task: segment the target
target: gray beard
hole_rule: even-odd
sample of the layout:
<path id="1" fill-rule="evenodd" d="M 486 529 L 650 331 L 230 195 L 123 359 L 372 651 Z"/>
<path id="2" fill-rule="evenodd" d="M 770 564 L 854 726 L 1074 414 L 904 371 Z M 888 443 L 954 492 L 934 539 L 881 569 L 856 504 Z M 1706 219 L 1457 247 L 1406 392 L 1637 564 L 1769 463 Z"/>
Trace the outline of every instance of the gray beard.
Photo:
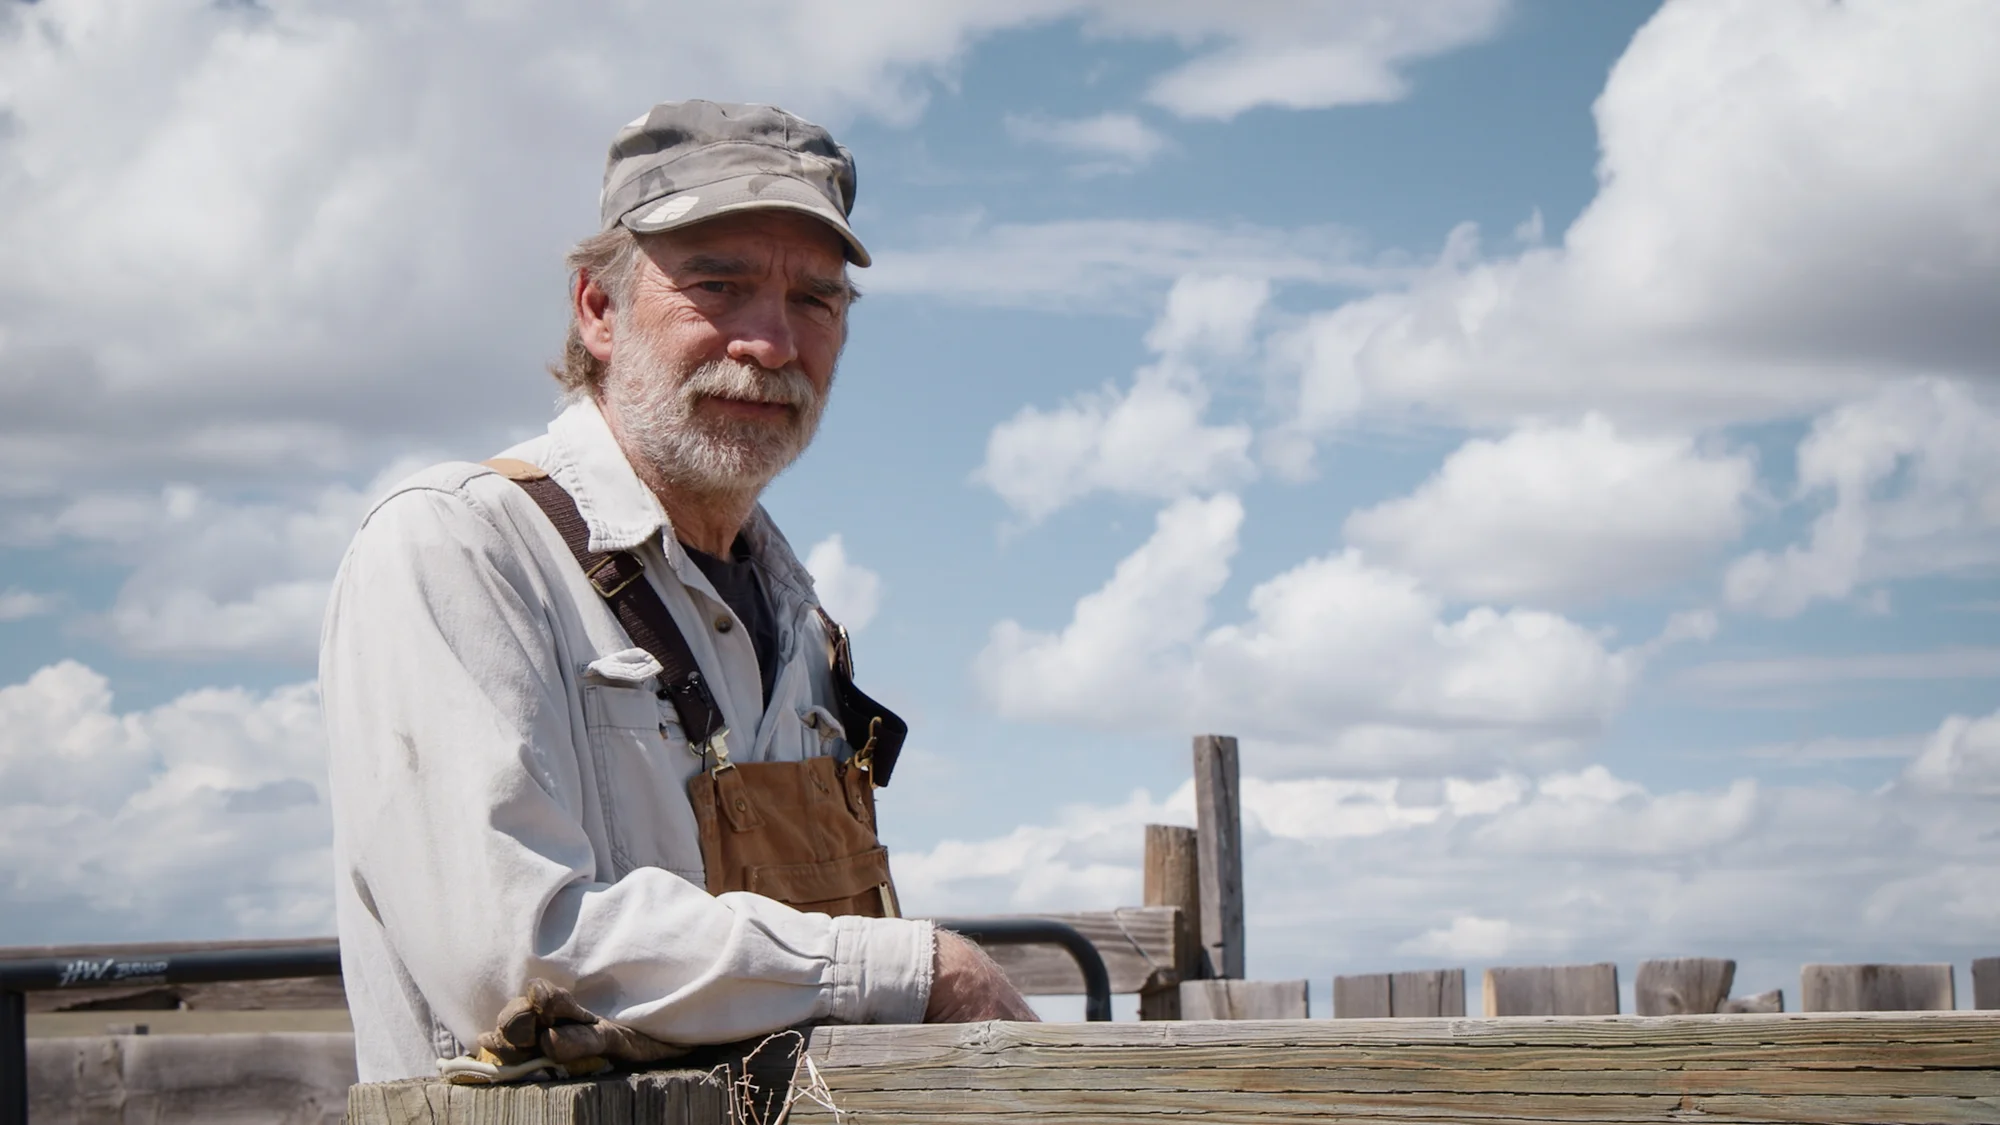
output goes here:
<path id="1" fill-rule="evenodd" d="M 704 495 L 754 496 L 804 452 L 815 434 L 824 408 L 824 399 L 796 364 L 773 370 L 729 359 L 707 361 L 689 369 L 667 360 L 652 339 L 629 335 L 610 361 L 601 389 L 601 405 L 613 419 L 640 476 Z M 711 395 L 789 405 L 794 411 L 786 423 L 770 423 L 697 415 L 696 408 L 702 398 Z"/>

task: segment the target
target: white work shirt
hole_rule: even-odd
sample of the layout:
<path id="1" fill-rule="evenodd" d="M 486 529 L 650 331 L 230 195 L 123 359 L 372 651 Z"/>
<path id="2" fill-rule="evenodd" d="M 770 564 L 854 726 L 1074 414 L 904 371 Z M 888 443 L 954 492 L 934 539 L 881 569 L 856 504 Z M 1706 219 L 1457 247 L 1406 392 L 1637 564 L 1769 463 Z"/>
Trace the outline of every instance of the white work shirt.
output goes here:
<path id="1" fill-rule="evenodd" d="M 806 914 L 752 893 L 708 894 L 687 783 L 701 768 L 670 703 L 657 698 L 659 663 L 629 640 L 536 503 L 515 483 L 479 465 L 452 462 L 423 471 L 396 487 L 363 521 L 335 581 L 322 639 L 320 682 L 329 735 L 338 928 L 362 1082 L 435 1074 L 435 1060 L 465 1052 L 531 977 L 573 988 L 581 1004 L 669 1043 L 731 1042 L 806 1021 L 921 1022 L 931 982 L 934 935 L 928 922 Z M 662 507 L 632 470 L 593 401 L 570 404 L 542 435 L 503 454 L 544 467 L 577 501 L 594 551 L 633 550 L 683 633 L 723 712 L 733 761 L 793 760 L 834 751 L 841 732 L 830 711 L 829 650 L 809 575 L 760 507 L 743 532 L 767 581 L 782 661 L 767 706 L 750 634 L 677 542 Z"/>

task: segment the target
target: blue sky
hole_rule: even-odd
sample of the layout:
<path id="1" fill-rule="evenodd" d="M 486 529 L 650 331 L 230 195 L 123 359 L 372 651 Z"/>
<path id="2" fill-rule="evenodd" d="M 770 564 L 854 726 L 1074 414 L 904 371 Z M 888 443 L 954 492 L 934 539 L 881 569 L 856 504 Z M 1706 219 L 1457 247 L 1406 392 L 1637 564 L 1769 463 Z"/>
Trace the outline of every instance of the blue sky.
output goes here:
<path id="1" fill-rule="evenodd" d="M 1187 818 L 1188 736 L 1213 729 L 1244 738 L 1253 974 L 1312 977 L 1385 968 L 1722 954 L 1743 961 L 1740 987 L 1793 987 L 1802 960 L 1958 960 L 1995 952 L 2000 855 L 1987 829 L 2000 796 L 2000 333 L 2000 161 L 1985 143 L 2000 96 L 1976 49 L 2000 34 L 1984 6 L 1813 0 L 1272 5 L 860 4 L 841 16 L 782 2 L 761 18 L 665 5 L 670 21 L 590 7 L 579 20 L 424 3 L 376 20 L 368 6 L 49 0 L 0 10 L 0 625 L 0 943 L 327 932 L 323 753 L 310 684 L 317 615 L 340 551 L 372 492 L 425 460 L 486 457 L 552 413 L 563 246 L 589 230 L 602 147 L 617 125 L 661 97 L 771 100 L 831 125 L 861 166 L 856 224 L 876 254 L 821 439 L 766 500 L 857 635 L 863 679 L 917 727 L 884 817 L 910 907 L 948 913 L 1100 907 L 1137 900 L 1140 824 Z"/>

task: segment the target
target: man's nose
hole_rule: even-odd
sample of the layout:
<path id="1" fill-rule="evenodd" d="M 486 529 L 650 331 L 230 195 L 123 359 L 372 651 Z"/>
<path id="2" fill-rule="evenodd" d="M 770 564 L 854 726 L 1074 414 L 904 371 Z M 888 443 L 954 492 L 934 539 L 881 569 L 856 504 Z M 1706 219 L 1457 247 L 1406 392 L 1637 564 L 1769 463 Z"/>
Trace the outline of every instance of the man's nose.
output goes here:
<path id="1" fill-rule="evenodd" d="M 796 332 L 791 321 L 791 310 L 783 292 L 763 292 L 740 308 L 732 326 L 727 353 L 734 360 L 756 364 L 768 370 L 777 370 L 794 362 L 799 356 Z"/>

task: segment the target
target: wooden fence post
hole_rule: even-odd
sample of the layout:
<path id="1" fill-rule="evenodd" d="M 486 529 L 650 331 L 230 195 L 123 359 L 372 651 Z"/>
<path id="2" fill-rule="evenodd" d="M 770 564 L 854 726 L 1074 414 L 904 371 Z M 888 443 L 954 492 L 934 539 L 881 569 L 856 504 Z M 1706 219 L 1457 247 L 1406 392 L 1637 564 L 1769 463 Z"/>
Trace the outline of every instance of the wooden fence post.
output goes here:
<path id="1" fill-rule="evenodd" d="M 1443 969 L 1335 977 L 1333 986 L 1334 1018 L 1461 1017 L 1465 1015 L 1464 969 Z"/>
<path id="2" fill-rule="evenodd" d="M 1743 997 L 1724 1000 L 1718 1008 L 1718 1013 L 1728 1014 L 1779 1013 L 1784 1011 L 1783 989 L 1776 989 Z"/>
<path id="3" fill-rule="evenodd" d="M 1337 1019 L 1360 1018 L 1388 1018 L 1393 1015 L 1390 973 L 1343 975 L 1334 977 L 1332 991 L 1333 1017 Z"/>
<path id="4" fill-rule="evenodd" d="M 1423 1017 L 1461 1017 L 1465 1015 L 1465 996 L 1464 969 L 1452 969 L 1398 972 L 1391 975 L 1391 1014 L 1398 1018 Z"/>
<path id="5" fill-rule="evenodd" d="M 1194 737 L 1193 746 L 1197 820 L 1201 936 L 1206 959 L 1206 976 L 1240 980 L 1244 975 L 1244 917 L 1237 739 L 1229 736 L 1203 735 Z"/>
<path id="6" fill-rule="evenodd" d="M 1971 969 L 1973 992 L 1973 1004 L 1976 1009 L 2000 1009 L 2000 957 L 1975 959 L 1972 963 Z"/>
<path id="7" fill-rule="evenodd" d="M 1488 1016 L 1613 1015 L 1620 1013 L 1616 963 L 1599 963 L 1590 965 L 1491 968 L 1484 976 L 1484 1014 Z"/>
<path id="8" fill-rule="evenodd" d="M 1176 826 L 1146 825 L 1145 836 L 1143 904 L 1148 907 L 1178 907 L 1178 938 L 1176 944 L 1182 955 L 1173 967 L 1176 979 L 1140 993 L 1140 1017 L 1146 1020 L 1171 1020 L 1180 1018 L 1179 981 L 1197 979 L 1202 976 L 1201 900 L 1196 830 Z"/>
<path id="9" fill-rule="evenodd" d="M 1309 983 L 1304 980 L 1279 981 L 1224 979 L 1183 982 L 1180 988 L 1180 1003 L 1184 1018 L 1190 1020 L 1309 1019 Z"/>
<path id="10" fill-rule="evenodd" d="M 1732 989 L 1736 965 L 1733 960 L 1709 958 L 1674 958 L 1644 961 L 1640 964 L 1635 981 L 1635 1006 L 1638 1015 L 1647 1016 L 1718 1012 Z"/>
<path id="11" fill-rule="evenodd" d="M 1896 1011 L 1947 1010 L 1955 1008 L 1954 967 L 1948 963 L 1929 964 L 1807 964 L 1801 971 L 1801 1011 Z"/>

